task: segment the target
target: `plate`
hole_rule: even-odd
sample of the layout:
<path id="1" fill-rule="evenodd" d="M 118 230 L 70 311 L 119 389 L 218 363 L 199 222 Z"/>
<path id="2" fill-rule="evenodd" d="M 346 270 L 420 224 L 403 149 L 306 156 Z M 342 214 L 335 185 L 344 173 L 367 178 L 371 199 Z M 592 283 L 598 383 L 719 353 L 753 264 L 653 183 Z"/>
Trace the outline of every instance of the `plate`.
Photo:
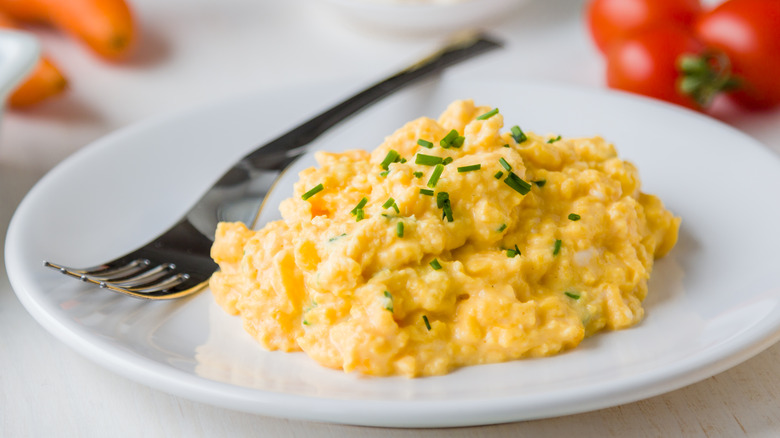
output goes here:
<path id="1" fill-rule="evenodd" d="M 231 409 L 286 418 L 378 426 L 409 427 L 464 426 L 548 417 L 594 410 L 650 397 L 702 380 L 750 358 L 780 339 L 780 235 L 775 227 L 780 211 L 776 190 L 780 187 L 780 160 L 755 140 L 711 118 L 663 103 L 616 92 L 555 84 L 470 81 L 446 76 L 438 82 L 422 84 L 395 95 L 340 126 L 313 145 L 318 149 L 373 148 L 403 123 L 422 115 L 436 116 L 455 98 L 473 98 L 477 103 L 499 107 L 508 124 L 519 124 L 528 131 L 576 136 L 600 135 L 616 143 L 621 156 L 638 164 L 646 192 L 657 194 L 683 221 L 678 246 L 666 257 L 657 261 L 649 287 L 645 320 L 633 328 L 587 338 L 578 348 L 555 357 L 463 368 L 445 376 L 418 379 L 365 377 L 322 368 L 301 353 L 265 352 L 242 330 L 239 320 L 218 309 L 208 292 L 177 302 L 147 302 L 116 295 L 67 278 L 40 266 L 44 258 L 72 265 L 89 265 L 119 255 L 165 230 L 234 160 L 312 112 L 312 102 L 333 102 L 347 86 L 305 87 L 243 97 L 120 130 L 79 151 L 43 178 L 22 201 L 10 224 L 6 244 L 7 271 L 13 287 L 24 306 L 48 330 L 77 351 L 118 374 L 172 394 Z M 270 205 L 289 194 L 289 184 L 282 184 L 269 200 Z M 308 155 L 294 165 L 296 171 L 312 163 Z M 275 216 L 273 208 L 264 209 L 262 221 Z M 297 176 L 290 171 L 283 177 L 289 182 Z"/>
<path id="2" fill-rule="evenodd" d="M 381 31 L 406 35 L 452 34 L 453 29 L 474 29 L 485 26 L 491 21 L 505 16 L 529 1 L 527 0 L 329 0 L 313 0 L 313 3 L 322 3 L 337 15 L 356 27 L 371 31 Z"/>

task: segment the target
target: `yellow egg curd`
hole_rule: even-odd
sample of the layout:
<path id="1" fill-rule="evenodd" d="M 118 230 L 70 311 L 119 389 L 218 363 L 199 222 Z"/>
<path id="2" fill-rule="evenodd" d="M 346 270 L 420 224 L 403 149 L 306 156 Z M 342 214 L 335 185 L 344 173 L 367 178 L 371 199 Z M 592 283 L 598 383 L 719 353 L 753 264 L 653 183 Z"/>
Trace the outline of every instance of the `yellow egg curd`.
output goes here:
<path id="1" fill-rule="evenodd" d="M 378 376 L 424 376 L 444 374 L 458 367 L 555 354 L 578 345 L 586 337 L 604 329 L 622 329 L 638 323 L 644 314 L 642 305 L 654 259 L 667 253 L 676 243 L 680 219 L 665 209 L 659 198 L 641 192 L 637 168 L 618 158 L 614 147 L 601 138 L 564 138 L 523 133 L 517 125 L 502 132 L 503 116 L 489 107 L 476 107 L 472 101 L 454 101 L 438 119 L 420 118 L 406 124 L 372 152 L 317 153 L 318 168 L 304 169 L 294 187 L 295 195 L 280 205 L 283 218 L 254 232 L 241 223 L 219 223 L 211 255 L 221 268 L 209 282 L 216 300 L 228 313 L 241 315 L 245 329 L 267 350 L 303 351 L 324 366 Z"/>

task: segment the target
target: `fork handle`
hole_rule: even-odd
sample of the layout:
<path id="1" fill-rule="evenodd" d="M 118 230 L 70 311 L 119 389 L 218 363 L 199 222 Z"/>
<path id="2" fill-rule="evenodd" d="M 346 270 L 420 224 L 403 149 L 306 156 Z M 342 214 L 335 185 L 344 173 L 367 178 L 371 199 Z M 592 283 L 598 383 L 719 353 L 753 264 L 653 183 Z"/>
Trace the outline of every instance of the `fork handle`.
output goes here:
<path id="1" fill-rule="evenodd" d="M 448 67 L 482 53 L 501 47 L 500 43 L 482 34 L 455 41 L 411 66 L 375 84 L 318 115 L 272 141 L 262 146 L 246 156 L 242 161 L 255 169 L 264 170 L 281 170 L 305 152 L 308 145 L 326 131 L 354 114 L 392 93 L 416 81 L 444 70 Z"/>
<path id="2" fill-rule="evenodd" d="M 252 189 L 254 180 L 262 181 L 282 170 L 304 153 L 311 142 L 329 129 L 352 115 L 405 86 L 441 71 L 448 67 L 482 53 L 501 47 L 500 43 L 483 35 L 472 36 L 454 41 L 435 53 L 336 105 L 248 154 L 223 175 L 196 203 L 184 218 L 205 236 L 212 240 L 218 220 L 241 221 L 253 227 L 264 193 Z M 270 184 L 266 184 L 263 189 L 267 190 Z"/>

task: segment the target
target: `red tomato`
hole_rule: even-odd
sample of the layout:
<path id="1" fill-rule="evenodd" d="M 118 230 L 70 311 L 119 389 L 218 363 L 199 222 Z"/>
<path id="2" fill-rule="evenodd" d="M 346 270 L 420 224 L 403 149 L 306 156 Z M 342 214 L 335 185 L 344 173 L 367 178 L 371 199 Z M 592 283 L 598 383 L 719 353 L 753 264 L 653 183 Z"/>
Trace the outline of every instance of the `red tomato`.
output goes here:
<path id="1" fill-rule="evenodd" d="M 694 99 L 679 91 L 680 74 L 677 65 L 680 56 L 686 54 L 699 54 L 703 49 L 703 45 L 688 32 L 675 26 L 661 26 L 638 34 L 613 44 L 607 53 L 607 83 L 610 87 L 648 96 L 689 107 L 698 109 L 699 106 Z"/>
<path id="2" fill-rule="evenodd" d="M 736 101 L 750 108 L 767 108 L 780 104 L 780 0 L 729 0 L 703 15 L 694 26 L 698 38 L 708 46 L 722 51 L 730 58 L 733 75 L 740 81 L 740 88 L 729 96 Z"/>
<path id="3" fill-rule="evenodd" d="M 609 45 L 614 42 L 632 35 L 638 32 L 660 25 L 677 25 L 684 27 L 691 26 L 702 9 L 700 0 L 591 0 L 587 7 L 587 19 L 591 35 L 595 43 L 602 52 L 606 53 Z"/>

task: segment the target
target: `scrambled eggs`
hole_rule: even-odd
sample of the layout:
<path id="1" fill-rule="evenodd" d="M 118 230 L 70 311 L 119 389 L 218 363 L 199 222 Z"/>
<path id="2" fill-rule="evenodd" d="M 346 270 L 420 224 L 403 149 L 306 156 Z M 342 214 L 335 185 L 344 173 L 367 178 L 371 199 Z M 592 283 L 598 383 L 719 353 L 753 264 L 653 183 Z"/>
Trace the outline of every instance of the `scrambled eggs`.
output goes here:
<path id="1" fill-rule="evenodd" d="M 324 366 L 371 375 L 427 376 L 444 374 L 457 367 L 556 354 L 579 344 L 583 338 L 603 329 L 621 329 L 640 322 L 653 259 L 667 253 L 676 242 L 679 223 L 656 196 L 641 193 L 638 172 L 632 164 L 619 159 L 613 146 L 600 138 L 561 138 L 524 133 L 517 125 L 502 133 L 503 116 L 489 107 L 477 107 L 470 101 L 456 101 L 436 120 L 421 118 L 404 125 L 373 152 L 317 153 L 319 167 L 304 170 L 294 188 L 296 196 L 281 203 L 282 218 L 255 232 L 240 223 L 220 223 L 211 255 L 222 268 L 209 282 L 216 300 L 230 314 L 240 314 L 247 331 L 269 350 L 302 351 Z"/>

